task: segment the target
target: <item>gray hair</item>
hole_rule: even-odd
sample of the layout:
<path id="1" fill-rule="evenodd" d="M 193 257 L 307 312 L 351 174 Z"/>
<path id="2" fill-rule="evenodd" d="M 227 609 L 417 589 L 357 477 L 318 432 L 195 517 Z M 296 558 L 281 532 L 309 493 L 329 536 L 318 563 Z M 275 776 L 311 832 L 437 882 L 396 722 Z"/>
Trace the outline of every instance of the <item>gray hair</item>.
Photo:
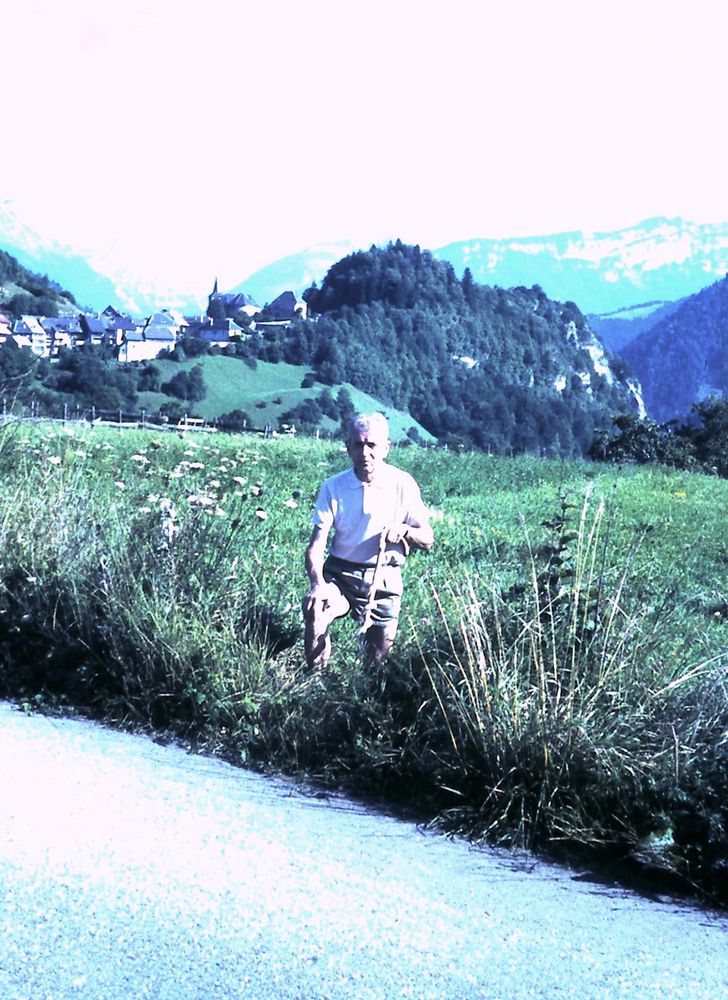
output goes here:
<path id="1" fill-rule="evenodd" d="M 370 431 L 382 433 L 385 440 L 389 441 L 389 427 L 387 419 L 381 412 L 375 412 L 370 414 L 362 413 L 357 414 L 351 421 L 348 428 L 347 439 L 351 438 L 353 433 Z"/>

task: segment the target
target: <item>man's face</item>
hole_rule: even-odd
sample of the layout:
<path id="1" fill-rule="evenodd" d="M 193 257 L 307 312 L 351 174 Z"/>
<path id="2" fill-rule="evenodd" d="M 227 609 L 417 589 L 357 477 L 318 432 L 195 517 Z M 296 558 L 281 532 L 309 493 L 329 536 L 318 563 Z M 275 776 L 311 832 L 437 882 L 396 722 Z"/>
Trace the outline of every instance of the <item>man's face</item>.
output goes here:
<path id="1" fill-rule="evenodd" d="M 359 430 L 354 429 L 350 434 L 346 447 L 356 475 L 362 482 L 372 482 L 378 469 L 385 461 L 390 449 L 390 442 L 382 432 L 373 429 Z"/>

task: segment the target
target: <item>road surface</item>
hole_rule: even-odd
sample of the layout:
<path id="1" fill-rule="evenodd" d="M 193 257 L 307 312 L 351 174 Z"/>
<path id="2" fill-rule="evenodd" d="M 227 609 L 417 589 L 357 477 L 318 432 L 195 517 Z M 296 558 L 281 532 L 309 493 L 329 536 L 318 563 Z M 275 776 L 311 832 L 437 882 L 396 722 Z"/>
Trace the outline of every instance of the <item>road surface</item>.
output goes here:
<path id="1" fill-rule="evenodd" d="M 527 998 L 714 1000 L 728 996 L 728 918 L 666 900 L 650 901 L 626 891 L 577 881 L 569 871 L 505 852 L 477 849 L 345 800 L 318 798 L 294 784 L 249 773 L 223 762 L 81 720 L 28 716 L 0 702 L 0 996 L 5 1000 L 219 1000 L 280 998 L 302 1000 L 393 1000 L 397 998 L 520 1000 Z"/>

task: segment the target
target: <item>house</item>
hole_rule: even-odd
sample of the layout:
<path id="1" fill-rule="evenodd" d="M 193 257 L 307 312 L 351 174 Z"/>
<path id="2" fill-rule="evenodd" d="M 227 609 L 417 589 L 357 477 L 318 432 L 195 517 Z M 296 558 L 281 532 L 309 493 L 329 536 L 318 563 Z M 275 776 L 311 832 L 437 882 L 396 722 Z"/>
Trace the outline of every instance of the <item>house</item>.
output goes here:
<path id="1" fill-rule="evenodd" d="M 109 307 L 100 315 L 106 329 L 107 341 L 115 347 L 119 347 L 122 343 L 126 334 L 133 331 L 141 330 L 141 325 L 129 316 L 120 313 L 111 307 Z"/>
<path id="2" fill-rule="evenodd" d="M 81 335 L 81 327 L 78 317 L 64 316 L 66 317 L 42 317 L 38 320 L 50 339 L 50 357 L 57 357 L 61 348 L 71 349 L 76 345 Z"/>
<path id="3" fill-rule="evenodd" d="M 108 327 L 108 325 L 114 325 L 115 321 L 123 318 L 123 314 L 110 304 L 100 313 L 100 317 Z"/>
<path id="4" fill-rule="evenodd" d="M 107 331 L 103 320 L 96 316 L 82 314 L 80 317 L 81 333 L 80 338 L 77 342 L 78 347 L 83 343 L 87 343 L 96 346 L 102 345 L 107 342 Z"/>
<path id="5" fill-rule="evenodd" d="M 169 312 L 165 311 L 160 311 L 152 314 L 146 321 L 143 328 L 144 336 L 150 339 L 155 339 L 160 332 L 165 331 L 171 334 L 175 341 L 180 333 L 181 326 Z M 187 321 L 183 320 L 184 326 L 187 327 Z"/>
<path id="6" fill-rule="evenodd" d="M 151 322 L 154 317 L 150 317 L 143 329 L 135 329 L 126 331 L 119 347 L 118 358 L 119 363 L 125 363 L 152 360 L 164 352 L 173 350 L 176 344 L 177 336 L 177 327 L 169 326 L 165 321 Z M 155 314 L 155 316 L 164 316 L 166 320 L 170 320 L 168 314 Z"/>
<path id="7" fill-rule="evenodd" d="M 9 317 L 4 314 L 0 313 L 0 343 L 4 343 L 8 339 L 12 337 L 12 322 Z"/>
<path id="8" fill-rule="evenodd" d="M 256 318 L 254 322 L 256 330 L 261 331 L 287 327 L 293 319 L 300 315 L 304 319 L 306 315 L 306 302 L 298 301 L 292 291 L 285 291 L 265 307 Z"/>
<path id="9" fill-rule="evenodd" d="M 241 312 L 251 318 L 261 311 L 260 308 L 250 296 L 243 292 L 220 293 L 218 289 L 218 282 L 215 278 L 213 289 L 208 298 L 208 313 L 213 302 L 220 302 L 223 307 L 224 315 L 228 315 Z"/>
<path id="10" fill-rule="evenodd" d="M 40 357 L 50 357 L 51 339 L 41 325 L 37 316 L 24 315 L 13 324 L 13 337 L 19 347 L 29 347 L 33 354 Z"/>
<path id="11" fill-rule="evenodd" d="M 231 318 L 214 320 L 210 317 L 205 317 L 188 324 L 187 335 L 201 340 L 212 346 L 227 347 L 234 340 L 238 339 L 247 332 Z"/>

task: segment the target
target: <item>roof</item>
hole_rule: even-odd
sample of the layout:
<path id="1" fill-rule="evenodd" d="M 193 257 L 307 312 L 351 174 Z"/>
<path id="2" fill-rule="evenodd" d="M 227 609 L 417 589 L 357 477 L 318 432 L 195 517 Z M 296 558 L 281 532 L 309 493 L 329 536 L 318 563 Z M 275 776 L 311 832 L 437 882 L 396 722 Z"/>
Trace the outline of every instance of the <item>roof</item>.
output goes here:
<path id="1" fill-rule="evenodd" d="M 196 335 L 200 339 L 206 342 L 217 343 L 215 342 L 228 343 L 230 338 L 229 330 L 218 328 L 200 330 Z"/>
<path id="2" fill-rule="evenodd" d="M 143 333 L 143 339 L 157 341 L 165 341 L 176 342 L 176 334 L 174 329 L 158 326 L 146 327 Z"/>
<path id="3" fill-rule="evenodd" d="M 136 329 L 138 325 L 130 316 L 118 313 L 106 317 L 104 321 L 106 330 L 109 331 L 123 331 Z"/>
<path id="4" fill-rule="evenodd" d="M 145 324 L 145 328 L 152 326 L 164 326 L 169 327 L 174 325 L 171 321 L 170 323 L 171 318 L 169 314 L 163 311 L 152 313 L 147 319 Z"/>
<path id="5" fill-rule="evenodd" d="M 80 318 L 82 328 L 88 333 L 102 336 L 106 334 L 106 327 L 104 323 L 100 318 L 83 314 Z"/>

